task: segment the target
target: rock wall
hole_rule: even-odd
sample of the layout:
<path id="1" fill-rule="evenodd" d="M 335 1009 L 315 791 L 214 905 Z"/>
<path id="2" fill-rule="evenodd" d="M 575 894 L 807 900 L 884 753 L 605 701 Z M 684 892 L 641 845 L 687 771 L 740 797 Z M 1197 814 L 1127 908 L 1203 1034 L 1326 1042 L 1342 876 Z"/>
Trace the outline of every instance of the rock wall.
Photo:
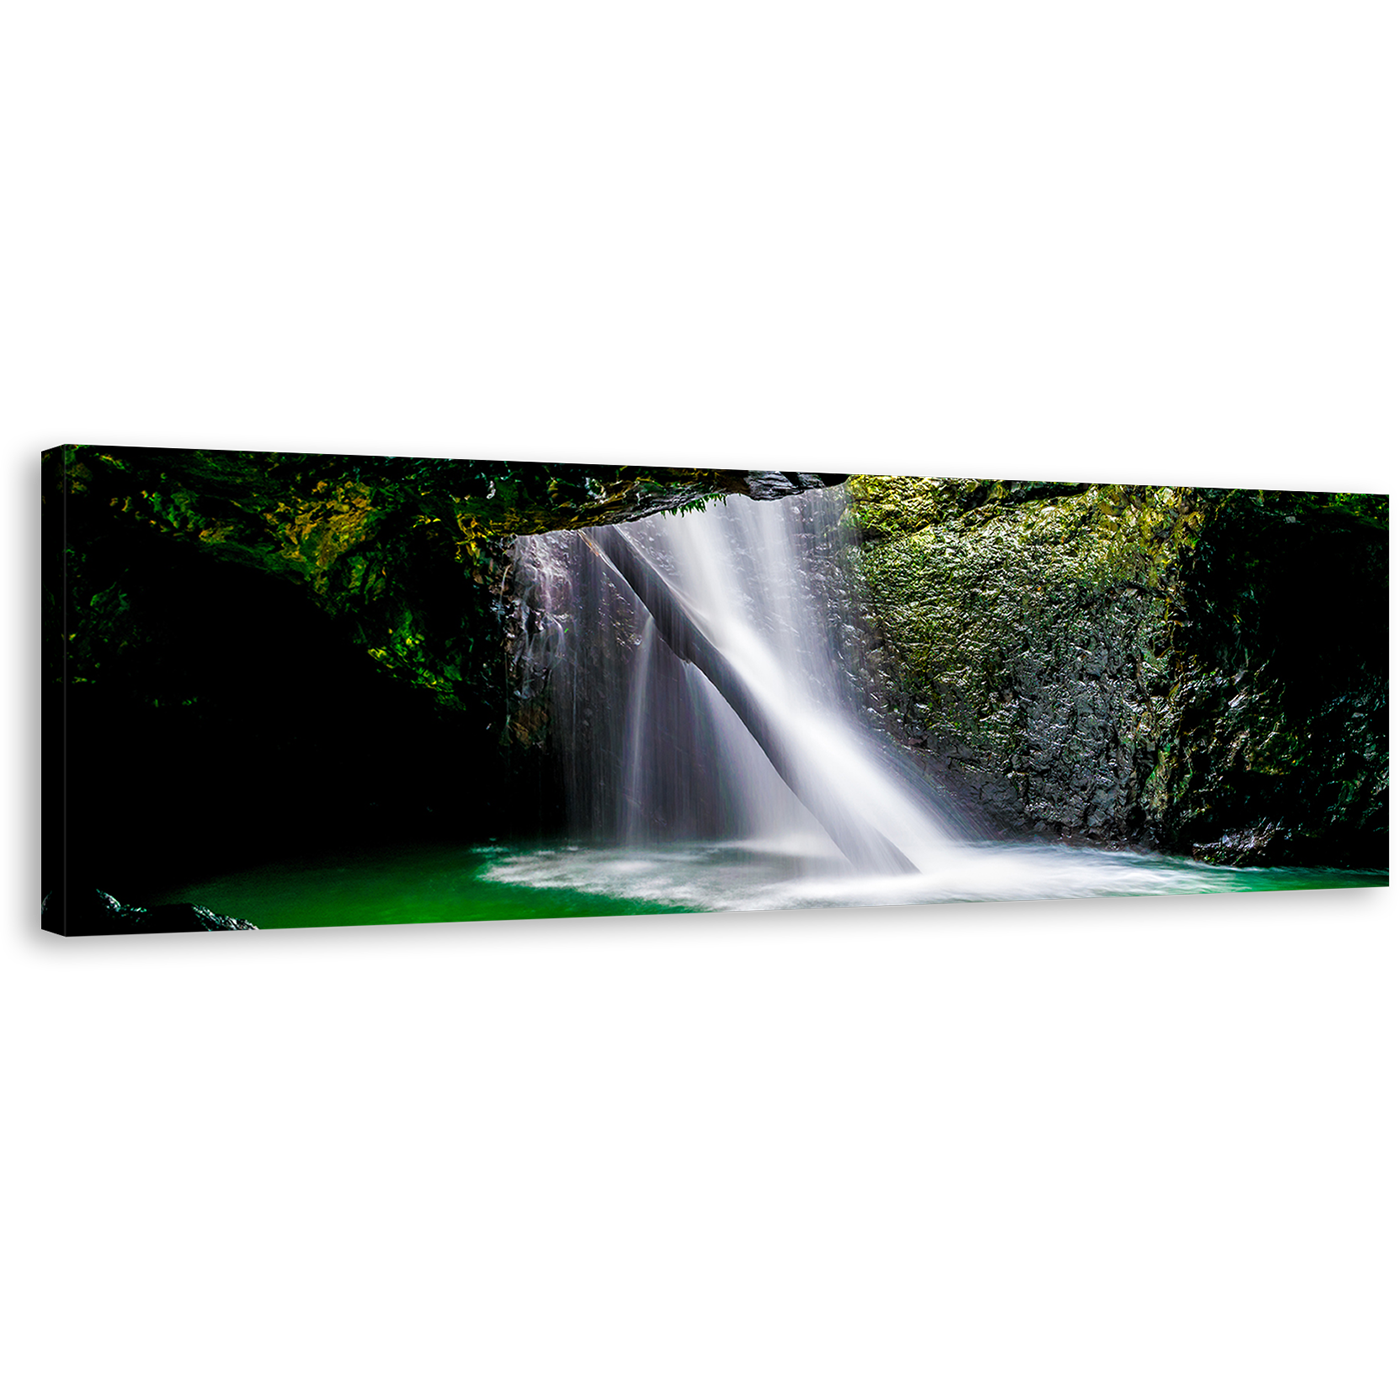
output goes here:
<path id="1" fill-rule="evenodd" d="M 1113 845 L 1143 844 L 1229 864 L 1386 864 L 1388 567 L 1385 498 L 1104 485 L 854 477 L 849 516 L 860 537 L 852 560 L 869 594 L 871 694 L 895 735 L 987 830 Z"/>

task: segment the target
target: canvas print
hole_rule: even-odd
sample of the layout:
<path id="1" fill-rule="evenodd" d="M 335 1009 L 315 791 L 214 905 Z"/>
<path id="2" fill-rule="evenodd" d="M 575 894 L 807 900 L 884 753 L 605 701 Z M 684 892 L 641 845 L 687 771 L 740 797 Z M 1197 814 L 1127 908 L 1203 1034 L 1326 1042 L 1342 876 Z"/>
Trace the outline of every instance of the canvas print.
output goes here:
<path id="1" fill-rule="evenodd" d="M 44 927 L 65 934 L 297 927 L 1288 889 L 1388 883 L 1388 497 L 1356 493 L 489 461 L 67 445 L 44 454 Z"/>

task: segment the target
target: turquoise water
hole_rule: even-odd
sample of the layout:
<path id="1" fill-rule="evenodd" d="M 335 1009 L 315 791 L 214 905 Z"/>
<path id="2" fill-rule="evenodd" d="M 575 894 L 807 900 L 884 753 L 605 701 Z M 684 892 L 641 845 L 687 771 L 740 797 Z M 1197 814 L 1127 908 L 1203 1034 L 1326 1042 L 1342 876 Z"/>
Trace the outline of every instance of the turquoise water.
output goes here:
<path id="1" fill-rule="evenodd" d="M 1282 868 L 1242 869 L 1216 867 L 1174 857 L 1035 845 L 990 844 L 961 847 L 938 867 L 900 876 L 856 877 L 825 856 L 795 847 L 730 842 L 638 849 L 574 845 L 401 847 L 307 864 L 272 864 L 161 892 L 157 902 L 189 901 L 267 928 L 482 921 L 791 908 L 929 904 L 947 902 L 1265 891 L 1387 885 L 1388 872 Z"/>

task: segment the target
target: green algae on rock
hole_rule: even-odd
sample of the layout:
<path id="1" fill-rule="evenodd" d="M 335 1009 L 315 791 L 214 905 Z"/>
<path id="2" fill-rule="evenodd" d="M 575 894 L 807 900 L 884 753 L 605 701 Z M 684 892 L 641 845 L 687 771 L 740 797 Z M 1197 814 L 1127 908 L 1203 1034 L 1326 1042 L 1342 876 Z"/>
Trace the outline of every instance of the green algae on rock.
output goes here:
<path id="1" fill-rule="evenodd" d="M 1382 498 L 1287 492 L 860 476 L 850 481 L 850 519 L 860 535 L 853 557 L 869 593 L 876 689 L 886 692 L 893 730 L 949 789 L 1004 834 L 1030 832 L 1103 844 L 1140 843 L 1226 863 L 1385 864 L 1386 556 Z"/>

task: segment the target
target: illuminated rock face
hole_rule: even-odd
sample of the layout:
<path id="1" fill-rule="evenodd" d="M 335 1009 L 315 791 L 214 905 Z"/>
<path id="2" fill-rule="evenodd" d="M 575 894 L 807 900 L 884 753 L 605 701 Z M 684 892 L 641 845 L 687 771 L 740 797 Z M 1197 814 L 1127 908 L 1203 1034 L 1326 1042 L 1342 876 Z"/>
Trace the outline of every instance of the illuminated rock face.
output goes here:
<path id="1" fill-rule="evenodd" d="M 1231 864 L 1386 864 L 1387 543 L 1385 498 L 1302 493 L 857 477 L 849 485 L 874 653 L 867 684 L 894 731 L 931 772 L 999 829 L 1105 844 L 1139 843 Z"/>

